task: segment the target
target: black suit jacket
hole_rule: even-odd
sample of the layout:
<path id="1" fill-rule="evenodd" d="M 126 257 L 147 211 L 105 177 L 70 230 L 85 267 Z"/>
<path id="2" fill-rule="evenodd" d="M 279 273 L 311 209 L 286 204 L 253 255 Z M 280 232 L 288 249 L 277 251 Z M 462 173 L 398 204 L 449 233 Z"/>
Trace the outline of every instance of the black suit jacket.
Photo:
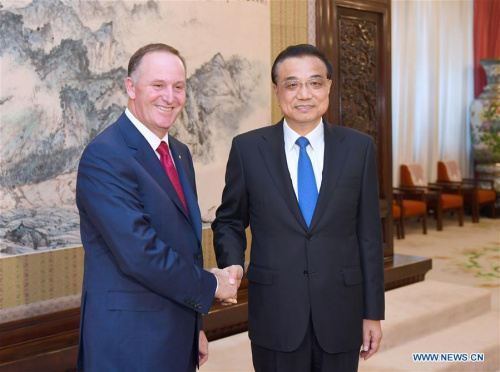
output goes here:
<path id="1" fill-rule="evenodd" d="M 251 258 L 248 269 L 249 291 L 249 335 L 253 343 L 274 350 L 288 352 L 298 348 L 303 339 L 311 316 L 318 341 L 325 351 L 333 353 L 358 348 L 362 342 L 362 319 L 384 319 L 384 286 L 383 251 L 375 150 L 372 138 L 355 130 L 325 123 L 324 139 L 325 143 L 323 176 L 316 209 L 309 229 L 303 219 L 288 171 L 284 147 L 283 121 L 277 124 L 234 137 L 226 171 L 226 182 L 221 203 L 213 224 L 215 249 L 219 268 L 234 264 L 243 265 L 246 242 L 244 230 L 249 224 L 252 232 Z"/>

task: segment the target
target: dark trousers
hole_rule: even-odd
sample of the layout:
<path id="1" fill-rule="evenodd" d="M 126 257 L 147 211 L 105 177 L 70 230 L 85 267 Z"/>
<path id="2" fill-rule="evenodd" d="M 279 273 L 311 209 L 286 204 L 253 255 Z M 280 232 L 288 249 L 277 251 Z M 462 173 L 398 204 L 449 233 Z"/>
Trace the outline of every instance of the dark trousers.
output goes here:
<path id="1" fill-rule="evenodd" d="M 299 348 L 291 352 L 283 352 L 267 349 L 251 343 L 253 364 L 256 372 L 338 372 L 357 372 L 358 366 L 360 349 L 338 353 L 328 353 L 323 350 L 319 344 L 316 338 L 312 322 L 310 321 L 306 335 L 302 343 Z"/>

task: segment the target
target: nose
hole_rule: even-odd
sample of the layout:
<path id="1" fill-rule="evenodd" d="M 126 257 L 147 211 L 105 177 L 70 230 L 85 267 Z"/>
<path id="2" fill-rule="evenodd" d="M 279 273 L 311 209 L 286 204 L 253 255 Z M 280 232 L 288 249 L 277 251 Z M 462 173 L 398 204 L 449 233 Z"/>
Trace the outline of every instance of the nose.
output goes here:
<path id="1" fill-rule="evenodd" d="M 167 86 L 162 90 L 161 95 L 162 99 L 167 103 L 173 103 L 174 98 L 174 94 L 172 86 Z"/>
<path id="2" fill-rule="evenodd" d="M 312 95 L 309 87 L 307 83 L 307 82 L 305 83 L 301 83 L 297 92 L 297 98 L 302 99 L 307 99 L 311 97 Z"/>

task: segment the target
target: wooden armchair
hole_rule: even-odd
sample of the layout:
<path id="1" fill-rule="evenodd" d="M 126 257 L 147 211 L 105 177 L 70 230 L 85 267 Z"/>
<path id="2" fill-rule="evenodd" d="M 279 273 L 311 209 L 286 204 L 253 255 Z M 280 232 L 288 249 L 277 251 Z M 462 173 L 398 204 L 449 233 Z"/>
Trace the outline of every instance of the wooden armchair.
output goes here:
<path id="1" fill-rule="evenodd" d="M 418 199 L 416 191 L 420 190 L 425 193 L 427 204 L 427 211 L 432 211 L 437 224 L 437 230 L 441 231 L 443 227 L 443 213 L 447 211 L 457 212 L 459 226 L 463 226 L 463 216 L 464 212 L 463 205 L 463 199 L 461 187 L 456 185 L 454 187 L 451 185 L 447 192 L 443 192 L 443 187 L 436 184 L 428 183 L 427 179 L 420 164 L 414 163 L 412 164 L 402 164 L 400 167 L 400 190 L 405 191 L 405 199 Z"/>
<path id="2" fill-rule="evenodd" d="M 468 205 L 471 211 L 472 218 L 472 222 L 475 223 L 479 222 L 480 211 L 481 207 L 489 205 L 491 212 L 491 217 L 496 218 L 496 209 L 495 205 L 496 199 L 496 192 L 493 184 L 493 180 L 482 180 L 466 178 L 463 178 L 456 162 L 452 160 L 450 161 L 438 161 L 437 184 L 442 186 L 446 191 L 450 187 L 456 187 L 457 185 L 461 187 L 465 204 Z M 481 188 L 480 185 L 487 185 L 488 188 Z"/>
<path id="3" fill-rule="evenodd" d="M 400 218 L 396 220 L 396 214 L 394 214 L 394 218 L 396 225 L 398 239 L 405 237 L 404 222 L 406 219 L 415 218 L 421 219 L 423 234 L 427 234 L 427 209 L 426 192 L 423 190 L 415 190 L 404 188 L 393 188 L 393 194 L 394 202 L 400 209 Z M 405 199 L 404 195 L 416 199 Z M 393 208 L 393 213 L 395 213 L 394 206 Z"/>

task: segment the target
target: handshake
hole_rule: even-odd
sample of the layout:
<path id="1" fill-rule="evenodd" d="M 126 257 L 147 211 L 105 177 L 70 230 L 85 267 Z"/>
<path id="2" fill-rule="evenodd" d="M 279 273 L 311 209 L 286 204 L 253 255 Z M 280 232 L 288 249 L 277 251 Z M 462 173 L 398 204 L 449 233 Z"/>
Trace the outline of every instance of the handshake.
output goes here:
<path id="1" fill-rule="evenodd" d="M 214 268 L 210 270 L 217 278 L 218 282 L 218 287 L 216 292 L 215 297 L 220 304 L 224 305 L 229 305 L 237 303 L 237 291 L 240 285 L 243 274 L 243 270 L 241 266 L 237 265 L 233 265 L 227 267 L 223 269 Z"/>

